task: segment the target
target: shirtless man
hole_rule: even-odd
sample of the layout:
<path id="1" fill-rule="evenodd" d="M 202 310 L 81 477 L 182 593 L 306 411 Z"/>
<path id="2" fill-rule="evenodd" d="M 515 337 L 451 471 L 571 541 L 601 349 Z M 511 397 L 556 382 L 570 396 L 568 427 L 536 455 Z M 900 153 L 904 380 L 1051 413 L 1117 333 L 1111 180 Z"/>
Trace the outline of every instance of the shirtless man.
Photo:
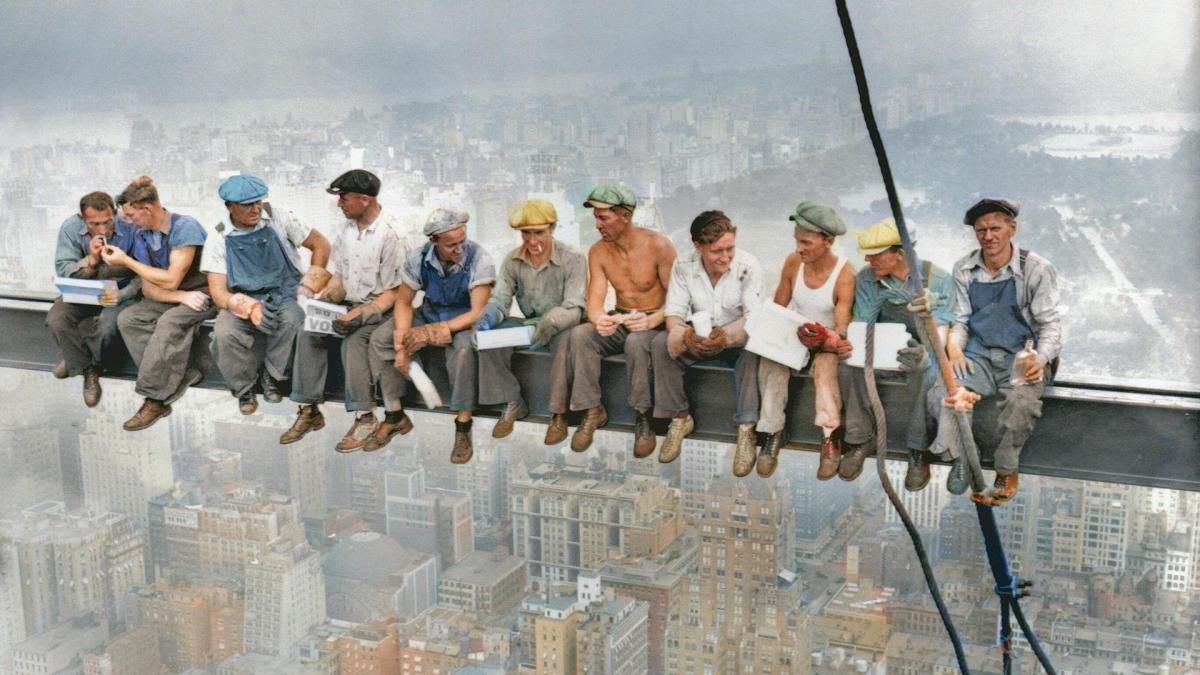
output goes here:
<path id="1" fill-rule="evenodd" d="M 838 360 L 850 357 L 851 347 L 845 336 L 850 322 L 854 297 L 855 277 L 853 268 L 831 251 L 836 237 L 845 233 L 846 228 L 842 220 L 830 207 L 805 201 L 799 204 L 789 219 L 793 222 L 796 250 L 786 258 L 773 301 L 809 318 L 813 323 L 804 324 L 799 330 L 800 341 L 814 352 L 809 366 L 815 388 L 815 424 L 824 430 L 817 476 L 819 480 L 827 480 L 836 474 L 841 456 L 840 443 L 832 434 L 841 426 L 840 414 L 841 402 L 838 380 Z M 791 371 L 788 367 L 766 358 L 760 359 L 759 378 L 761 409 L 757 430 L 767 435 L 757 463 L 757 472 L 765 478 L 775 472 L 781 447 L 786 443 L 784 430 L 786 408 Z"/>
<path id="2" fill-rule="evenodd" d="M 632 225 L 632 217 L 637 198 L 628 187 L 617 184 L 601 184 L 593 189 L 583 205 L 592 209 L 601 238 L 588 252 L 589 276 L 586 312 L 590 322 L 575 327 L 570 336 L 570 373 L 552 380 L 550 407 L 554 414 L 545 439 L 548 445 L 565 440 L 567 430 L 566 413 L 570 410 L 587 412 L 571 441 L 572 451 L 583 452 L 590 447 L 595 431 L 607 423 L 607 413 L 602 404 L 600 382 L 602 358 L 625 351 L 630 405 L 636 412 L 634 455 L 640 458 L 649 456 L 655 449 L 656 439 L 649 420 L 653 402 L 651 347 L 654 336 L 664 325 L 664 307 L 675 251 L 671 241 L 663 235 Z M 610 283 L 617 297 L 615 310 L 607 313 L 603 307 Z"/>

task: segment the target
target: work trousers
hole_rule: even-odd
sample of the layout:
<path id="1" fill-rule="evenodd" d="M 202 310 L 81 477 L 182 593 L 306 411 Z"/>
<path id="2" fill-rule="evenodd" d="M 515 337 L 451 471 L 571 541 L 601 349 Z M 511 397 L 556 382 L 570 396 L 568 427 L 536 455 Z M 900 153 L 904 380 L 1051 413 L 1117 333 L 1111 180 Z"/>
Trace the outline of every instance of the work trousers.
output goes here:
<path id="1" fill-rule="evenodd" d="M 348 412 L 373 411 L 376 405 L 374 386 L 380 379 L 378 369 L 370 353 L 371 336 L 380 328 L 387 315 L 372 312 L 367 316 L 362 326 L 341 339 L 340 352 L 344 374 L 345 405 Z M 314 405 L 324 402 L 328 363 L 328 346 L 337 336 L 300 330 L 297 335 L 295 354 L 292 371 L 292 387 L 289 399 L 302 405 Z"/>
<path id="2" fill-rule="evenodd" d="M 791 374 L 789 367 L 766 358 L 760 358 L 758 371 L 761 402 L 761 408 L 757 431 L 773 434 L 782 431 L 786 423 L 786 412 Z M 815 389 L 815 425 L 829 431 L 840 427 L 841 396 L 838 380 L 838 359 L 836 353 L 818 352 L 811 357 L 809 368 Z"/>
<path id="3" fill-rule="evenodd" d="M 133 300 L 128 300 L 112 307 L 67 303 L 60 297 L 53 304 L 47 315 L 46 325 L 58 345 L 70 376 L 81 375 L 85 370 L 100 367 L 103 356 L 118 335 L 117 318 L 121 311 L 133 304 Z"/>
<path id="4" fill-rule="evenodd" d="M 864 369 L 840 364 L 838 374 L 844 405 L 845 443 L 857 445 L 871 442 L 875 429 L 875 419 L 868 396 Z M 926 405 L 927 395 L 936 382 L 935 364 L 926 360 L 926 365 L 917 371 L 906 370 L 903 375 L 906 389 L 906 400 L 908 404 L 906 435 L 906 448 L 913 450 L 923 450 L 929 447 L 928 429 L 932 424 Z M 876 370 L 876 379 L 880 379 L 881 371 Z"/>
<path id="5" fill-rule="evenodd" d="M 512 371 L 511 361 L 515 348 L 498 348 L 477 351 L 479 392 L 479 404 L 484 405 L 508 404 L 522 397 L 519 382 Z M 559 332 L 550 340 L 549 345 L 536 351 L 549 351 L 552 355 L 553 363 L 557 365 L 561 352 L 567 352 L 568 337 L 571 331 L 567 329 Z M 510 328 L 524 325 L 522 320 L 513 318 L 503 320 L 496 328 Z"/>
<path id="6" fill-rule="evenodd" d="M 990 349 L 988 355 L 966 354 L 973 367 L 973 372 L 960 381 L 961 385 L 985 398 L 995 396 L 1002 396 L 998 418 L 999 438 L 994 455 L 994 467 L 999 474 L 1017 473 L 1020 453 L 1042 411 L 1042 395 L 1050 377 L 1049 368 L 1044 371 L 1043 382 L 1014 386 L 1010 384 L 1011 368 L 1015 355 L 1000 349 Z M 939 418 L 938 434 L 930 451 L 952 458 L 958 457 L 959 445 L 951 442 L 951 434 L 955 433 L 954 410 L 941 404 L 946 395 L 946 388 L 939 382 L 930 390 L 927 400 L 929 412 Z M 973 414 L 967 413 L 968 421 Z"/>
<path id="7" fill-rule="evenodd" d="M 164 400 L 172 396 L 183 382 L 189 363 L 201 359 L 206 346 L 194 338 L 203 321 L 216 317 L 217 309 L 210 304 L 208 309 L 198 312 L 183 304 L 164 303 L 144 298 L 119 313 L 117 321 L 121 335 L 138 369 L 138 375 L 135 391 L 146 398 Z"/>
<path id="8" fill-rule="evenodd" d="M 590 322 L 574 327 L 571 332 L 569 349 L 571 380 L 565 383 L 553 382 L 549 407 L 555 414 L 563 414 L 570 410 L 577 411 L 590 409 L 601 405 L 601 364 L 604 357 L 624 352 L 628 382 L 628 404 L 635 410 L 649 412 L 653 409 L 653 366 L 651 354 L 652 341 L 661 329 L 633 332 L 621 325 L 613 335 L 601 336 Z"/>
<path id="9" fill-rule="evenodd" d="M 451 387 L 451 394 L 448 406 L 451 411 L 471 411 L 476 407 L 477 365 L 472 338 L 473 330 L 464 330 L 453 334 L 451 343 L 444 346 L 426 346 L 415 354 L 424 369 L 429 373 L 429 365 L 425 357 L 431 349 L 444 349 L 446 368 Z M 370 338 L 370 352 L 379 374 L 385 409 L 389 411 L 403 410 L 402 397 L 407 388 L 407 379 L 394 365 L 396 354 L 394 344 L 395 318 L 388 318 Z M 413 316 L 413 328 L 425 324 L 418 314 Z"/>
<path id="10" fill-rule="evenodd" d="M 284 304 L 277 309 L 278 326 L 269 336 L 256 329 L 250 320 L 237 317 L 227 310 L 220 311 L 216 319 L 211 347 L 211 353 L 232 394 L 238 398 L 251 393 L 257 381 L 260 368 L 264 367 L 270 376 L 279 382 L 290 379 L 294 349 L 297 335 L 304 321 L 304 312 L 294 300 Z"/>
<path id="11" fill-rule="evenodd" d="M 734 388 L 737 398 L 734 420 L 735 424 L 752 424 L 758 421 L 760 402 L 758 379 L 759 357 L 741 348 L 726 349 L 713 358 L 701 361 L 687 352 L 676 358 L 670 356 L 668 348 L 668 333 L 664 331 L 657 334 L 652 340 L 652 352 L 654 383 L 654 417 L 669 418 L 689 410 L 689 404 L 684 387 L 684 376 L 687 369 L 696 364 L 707 364 L 733 366 Z"/>

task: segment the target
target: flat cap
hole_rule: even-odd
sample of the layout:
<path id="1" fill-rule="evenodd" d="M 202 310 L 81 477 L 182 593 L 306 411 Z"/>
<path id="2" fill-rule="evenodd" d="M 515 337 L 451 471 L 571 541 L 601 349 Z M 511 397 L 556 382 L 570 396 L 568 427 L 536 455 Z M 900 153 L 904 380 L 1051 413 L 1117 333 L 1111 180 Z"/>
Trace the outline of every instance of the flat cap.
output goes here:
<path id="1" fill-rule="evenodd" d="M 807 230 L 831 236 L 840 236 L 846 232 L 846 225 L 831 207 L 807 201 L 802 201 L 796 206 L 795 211 L 789 218 L 797 226 Z"/>
<path id="2" fill-rule="evenodd" d="M 902 240 L 894 219 L 888 218 L 873 225 L 858 235 L 857 239 L 859 251 L 868 256 L 881 253 L 894 246 L 902 246 Z M 910 237 L 915 245 L 915 229 L 909 225 L 908 229 Z"/>
<path id="3" fill-rule="evenodd" d="M 339 195 L 350 193 L 356 193 L 374 197 L 378 196 L 381 185 L 380 179 L 371 172 L 361 169 L 354 169 L 344 173 L 333 180 L 326 191 L 331 194 Z"/>
<path id="4" fill-rule="evenodd" d="M 223 201 L 241 204 L 249 204 L 263 200 L 268 194 L 267 184 L 262 179 L 252 175 L 238 174 L 226 178 L 219 187 L 218 194 Z"/>
<path id="5" fill-rule="evenodd" d="M 531 199 L 521 203 L 511 209 L 508 216 L 508 221 L 511 228 L 519 230 L 532 229 L 539 229 L 554 225 L 557 221 L 557 215 L 555 207 L 547 201 L 535 199 Z"/>
<path id="6" fill-rule="evenodd" d="M 465 225 L 469 220 L 469 215 L 466 210 L 458 208 L 436 208 L 429 216 L 424 227 L 424 234 L 428 236 L 436 235 Z"/>
<path id="7" fill-rule="evenodd" d="M 969 226 L 974 226 L 975 222 L 981 217 L 987 214 L 996 212 L 1003 213 L 1011 217 L 1016 218 L 1019 213 L 1019 205 L 1014 202 L 1002 199 L 983 198 L 967 210 L 963 222 Z"/>
<path id="8" fill-rule="evenodd" d="M 599 184 L 592 189 L 582 206 L 590 208 L 612 208 L 616 206 L 622 206 L 633 210 L 636 206 L 636 196 L 632 190 L 623 184 Z"/>

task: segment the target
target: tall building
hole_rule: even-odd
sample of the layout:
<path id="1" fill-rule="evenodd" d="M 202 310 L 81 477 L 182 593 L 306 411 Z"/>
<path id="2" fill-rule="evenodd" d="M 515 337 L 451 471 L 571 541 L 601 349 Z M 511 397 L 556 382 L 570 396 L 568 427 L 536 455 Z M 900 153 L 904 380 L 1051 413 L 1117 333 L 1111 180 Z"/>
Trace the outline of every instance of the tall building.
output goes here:
<path id="1" fill-rule="evenodd" d="M 162 675 L 166 672 L 160 654 L 157 635 L 153 629 L 146 625 L 133 629 L 109 641 L 101 652 L 83 655 L 83 675 L 122 675 L 126 674 L 149 675 Z"/>
<path id="2" fill-rule="evenodd" d="M 288 654 L 304 637 L 310 629 L 325 620 L 326 613 L 324 584 L 320 566 L 320 556 L 304 543 L 290 549 L 271 553 L 245 562 L 245 592 L 244 643 L 246 650 L 266 655 L 281 656 Z"/>
<path id="3" fill-rule="evenodd" d="M 326 508 L 326 461 L 329 455 L 328 448 L 329 432 L 319 432 L 293 444 L 280 445 L 277 438 L 291 425 L 291 419 L 283 415 L 266 413 L 247 418 L 230 411 L 225 418 L 213 421 L 214 443 L 217 448 L 241 453 L 242 459 L 242 472 L 245 479 L 260 482 L 271 492 L 291 496 L 296 500 L 302 516 L 323 515 Z"/>
<path id="4" fill-rule="evenodd" d="M 0 663 L 0 667 L 8 668 L 11 663 L 13 646 L 27 638 L 25 614 L 23 606 L 20 566 L 12 562 L 18 560 L 18 549 L 15 543 L 0 535 L 0 609 Z"/>
<path id="5" fill-rule="evenodd" d="M 525 562 L 516 556 L 508 555 L 502 548 L 491 552 L 475 551 L 455 565 L 442 571 L 439 582 L 438 600 L 440 604 L 485 616 L 502 616 L 515 612 L 526 590 L 527 576 Z"/>
<path id="6" fill-rule="evenodd" d="M 591 675 L 639 675 L 649 672 L 648 639 L 648 604 L 628 597 L 618 596 L 609 598 L 603 598 L 588 604 L 585 617 L 576 627 L 576 672 Z"/>
<path id="7" fill-rule="evenodd" d="M 327 555 L 323 564 L 327 615 L 332 619 L 361 623 L 377 621 L 391 617 L 406 620 L 413 618 L 438 601 L 438 562 L 434 554 L 404 548 L 396 540 L 376 532 L 366 531 L 353 534 L 334 545 Z"/>
<path id="8" fill-rule="evenodd" d="M 811 479 L 816 470 L 817 455 L 802 452 L 800 457 L 793 456 L 780 467 L 788 482 L 788 489 L 795 513 L 797 557 L 801 559 L 814 559 L 830 544 L 836 532 L 853 505 L 857 490 L 855 484 L 842 481 L 816 481 Z M 867 470 L 873 468 L 868 464 Z"/>
<path id="9" fill-rule="evenodd" d="M 338 655 L 339 675 L 400 675 L 400 661 L 397 637 L 387 624 L 378 623 L 358 625 L 336 638 L 335 649 Z"/>
<path id="10" fill-rule="evenodd" d="M 729 472 L 732 459 L 732 444 L 688 439 L 684 443 L 679 460 L 681 464 L 680 489 L 682 493 L 684 509 L 689 518 L 693 517 L 700 511 L 704 493 L 708 490 L 714 479 Z"/>
<path id="11" fill-rule="evenodd" d="M 686 579 L 677 618 L 668 628 L 666 673 L 724 672 L 785 673 L 802 672 L 807 646 L 808 625 L 799 604 L 799 589 L 794 571 L 795 515 L 785 485 L 774 481 L 737 481 L 725 477 L 715 481 L 706 494 L 697 527 L 700 540 L 699 563 L 695 574 Z"/>
<path id="12" fill-rule="evenodd" d="M 23 511 L 19 520 L 0 521 L 0 534 L 10 542 L 22 586 L 21 601 L 25 634 L 35 635 L 61 622 L 88 612 L 94 613 L 110 624 L 122 623 L 126 617 L 125 597 L 129 590 L 145 582 L 143 538 L 127 517 L 114 513 L 94 514 L 88 511 L 67 512 L 62 502 L 44 502 Z"/>
<path id="13" fill-rule="evenodd" d="M 576 630 L 583 615 L 577 611 L 576 600 L 573 596 L 563 596 L 539 603 L 540 615 L 534 619 L 534 666 L 536 675 L 569 675 L 577 672 L 577 653 Z"/>
<path id="14" fill-rule="evenodd" d="M 387 534 L 406 546 L 436 554 L 443 568 L 456 564 L 474 550 L 474 534 L 472 500 L 470 495 L 459 491 L 427 487 L 425 483 L 425 473 L 422 465 L 396 462 L 387 471 L 385 489 Z"/>
<path id="15" fill-rule="evenodd" d="M 682 519 L 679 492 L 658 478 L 614 473 L 598 478 L 577 469 L 556 469 L 549 465 L 541 465 L 528 472 L 528 478 L 513 481 L 510 494 L 513 529 L 513 553 L 528 561 L 530 579 L 538 590 L 544 591 L 550 584 L 576 581 L 580 570 L 596 570 L 611 558 L 630 556 L 655 556 L 667 548 L 680 534 Z"/>
<path id="16" fill-rule="evenodd" d="M 942 511 L 952 496 L 945 489 L 927 489 L 916 492 L 899 489 L 900 498 L 916 527 L 927 533 L 937 532 Z M 902 487 L 907 467 L 905 463 L 893 461 L 887 463 L 886 470 L 893 486 Z M 941 486 L 945 484 L 948 467 L 941 465 L 932 465 L 931 470 L 930 486 Z M 886 503 L 885 520 L 887 524 L 902 524 L 899 515 L 890 503 Z"/>
<path id="17" fill-rule="evenodd" d="M 157 425 L 136 434 L 117 434 L 112 431 L 121 421 L 117 419 L 118 397 L 123 404 L 119 410 L 135 409 L 137 404 L 131 388 L 114 388 L 105 398 L 105 406 L 97 409 L 103 411 L 88 418 L 79 442 L 85 506 L 96 511 L 112 511 L 128 515 L 142 529 L 148 525 L 147 504 L 149 500 L 172 489 L 175 480 L 168 429 L 165 425 Z"/>
<path id="18" fill-rule="evenodd" d="M 4 490 L 0 492 L 0 514 L 12 514 L 45 500 L 64 500 L 64 463 L 60 458 L 60 443 L 64 434 L 50 433 L 61 421 L 53 417 L 60 412 L 47 396 L 36 394 L 44 384 L 44 373 L 29 373 L 12 370 L 5 370 L 0 373 L 0 394 L 6 404 L 0 415 L 0 432 L 5 440 L 0 446 L 0 475 L 4 476 Z"/>
<path id="19" fill-rule="evenodd" d="M 137 611 L 141 625 L 151 628 L 156 634 L 156 641 L 164 662 L 174 673 L 193 668 L 204 668 L 208 663 L 218 662 L 242 652 L 244 603 L 241 593 L 228 588 L 179 585 L 158 582 L 136 591 Z"/>

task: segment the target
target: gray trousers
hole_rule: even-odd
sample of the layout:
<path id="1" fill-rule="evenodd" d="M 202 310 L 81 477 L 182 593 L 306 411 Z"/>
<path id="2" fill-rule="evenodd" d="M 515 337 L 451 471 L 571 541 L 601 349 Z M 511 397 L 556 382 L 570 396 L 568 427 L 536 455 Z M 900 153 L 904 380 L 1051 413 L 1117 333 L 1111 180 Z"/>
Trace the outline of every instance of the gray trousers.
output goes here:
<path id="1" fill-rule="evenodd" d="M 615 333 L 607 337 L 599 335 L 592 323 L 585 323 L 574 327 L 571 332 L 569 349 L 571 380 L 566 392 L 557 386 L 552 389 L 550 404 L 552 413 L 567 413 L 569 391 L 569 409 L 575 411 L 586 410 L 601 405 L 601 364 L 604 357 L 624 352 L 628 382 L 628 404 L 636 410 L 648 412 L 653 408 L 653 364 L 650 347 L 659 330 L 632 332 L 620 325 Z"/>
<path id="2" fill-rule="evenodd" d="M 1014 355 L 994 348 L 987 357 L 968 353 L 967 358 L 974 367 L 974 371 L 961 381 L 961 385 L 983 397 L 1002 396 L 998 418 L 999 437 L 994 456 L 994 467 L 998 473 L 1011 474 L 1018 470 L 1020 452 L 1042 412 L 1042 395 L 1050 375 L 1047 367 L 1042 382 L 1014 387 L 1009 382 Z M 946 388 L 939 381 L 929 392 L 927 403 L 930 414 L 939 417 L 938 435 L 930 451 L 956 458 L 958 451 L 957 445 L 949 441 L 955 430 L 954 411 L 942 405 L 942 400 L 946 395 Z M 971 420 L 971 413 L 966 414 Z"/>
<path id="3" fill-rule="evenodd" d="M 350 334 L 341 339 L 340 349 L 345 381 L 345 407 L 350 412 L 374 411 L 375 406 L 374 384 L 379 380 L 379 372 L 370 354 L 370 341 L 375 331 L 379 329 L 386 315 L 376 314 L 369 315 L 366 323 Z M 314 405 L 324 401 L 328 362 L 328 343 L 338 336 L 307 332 L 301 329 L 297 335 L 292 374 L 292 387 L 289 399 L 299 404 Z"/>
<path id="4" fill-rule="evenodd" d="M 477 351 L 478 369 L 478 402 L 482 405 L 492 405 L 505 404 L 515 401 L 522 396 L 519 383 L 511 368 L 511 360 L 515 348 L 501 348 Z M 567 329 L 559 332 L 551 339 L 547 348 L 539 351 L 551 351 L 555 364 L 558 360 L 560 352 L 565 352 L 571 330 Z M 524 325 L 521 319 L 510 318 L 505 320 L 495 328 L 509 328 Z"/>
<path id="5" fill-rule="evenodd" d="M 216 320 L 210 349 L 217 366 L 233 395 L 239 397 L 250 393 L 257 382 L 260 368 L 264 367 L 273 379 L 280 381 L 290 379 L 296 337 L 304 321 L 304 312 L 294 300 L 282 305 L 277 311 L 279 325 L 272 334 L 266 335 L 256 329 L 251 321 L 239 318 L 226 310 L 220 311 Z"/>
<path id="6" fill-rule="evenodd" d="M 146 398 L 165 400 L 177 391 L 182 383 L 190 361 L 201 359 L 205 348 L 201 340 L 195 340 L 197 330 L 203 322 L 216 316 L 218 310 L 210 304 L 208 309 L 198 312 L 182 304 L 164 303 L 144 298 L 120 312 L 117 321 L 121 335 L 138 369 L 138 376 L 135 391 Z"/>
<path id="7" fill-rule="evenodd" d="M 451 394 L 448 406 L 451 411 L 471 411 L 476 407 L 477 365 L 472 338 L 473 330 L 464 330 L 453 334 L 451 343 L 442 347 L 427 346 L 415 354 L 424 369 L 429 373 L 429 365 L 424 356 L 431 349 L 444 349 L 446 368 L 451 387 Z M 388 411 L 402 410 L 402 397 L 407 388 L 407 379 L 394 365 L 396 354 L 393 335 L 395 328 L 394 318 L 388 318 L 370 338 L 370 353 L 378 370 L 385 407 Z M 425 323 L 420 317 L 414 314 L 413 328 Z"/>
<path id="8" fill-rule="evenodd" d="M 67 303 L 61 298 L 56 299 L 47 315 L 46 325 L 58 345 L 70 376 L 76 376 L 91 368 L 100 366 L 104 353 L 118 336 L 117 318 L 121 311 L 134 303 L 132 299 L 114 306 L 108 307 Z"/>
<path id="9" fill-rule="evenodd" d="M 844 403 L 843 418 L 845 433 L 844 441 L 849 444 L 862 444 L 870 442 L 875 430 L 875 419 L 867 392 L 864 369 L 843 364 L 839 365 L 838 375 Z M 929 418 L 926 403 L 927 397 L 936 380 L 935 365 L 930 360 L 921 371 L 905 371 L 904 376 L 906 391 L 906 399 L 909 403 L 906 437 L 906 447 L 911 450 L 923 450 L 929 447 L 928 430 L 932 422 Z M 877 370 L 876 374 L 877 380 L 881 372 Z"/>
<path id="10" fill-rule="evenodd" d="M 759 366 L 758 356 L 741 348 L 726 349 L 711 359 L 700 361 L 686 352 L 678 358 L 671 358 L 667 347 L 669 334 L 663 330 L 652 339 L 652 350 L 654 385 L 654 417 L 668 418 L 689 410 L 689 405 L 684 386 L 684 376 L 686 369 L 696 363 L 733 366 L 734 388 L 737 398 L 734 422 L 739 425 L 757 423 L 759 414 L 760 400 L 757 375 Z"/>

